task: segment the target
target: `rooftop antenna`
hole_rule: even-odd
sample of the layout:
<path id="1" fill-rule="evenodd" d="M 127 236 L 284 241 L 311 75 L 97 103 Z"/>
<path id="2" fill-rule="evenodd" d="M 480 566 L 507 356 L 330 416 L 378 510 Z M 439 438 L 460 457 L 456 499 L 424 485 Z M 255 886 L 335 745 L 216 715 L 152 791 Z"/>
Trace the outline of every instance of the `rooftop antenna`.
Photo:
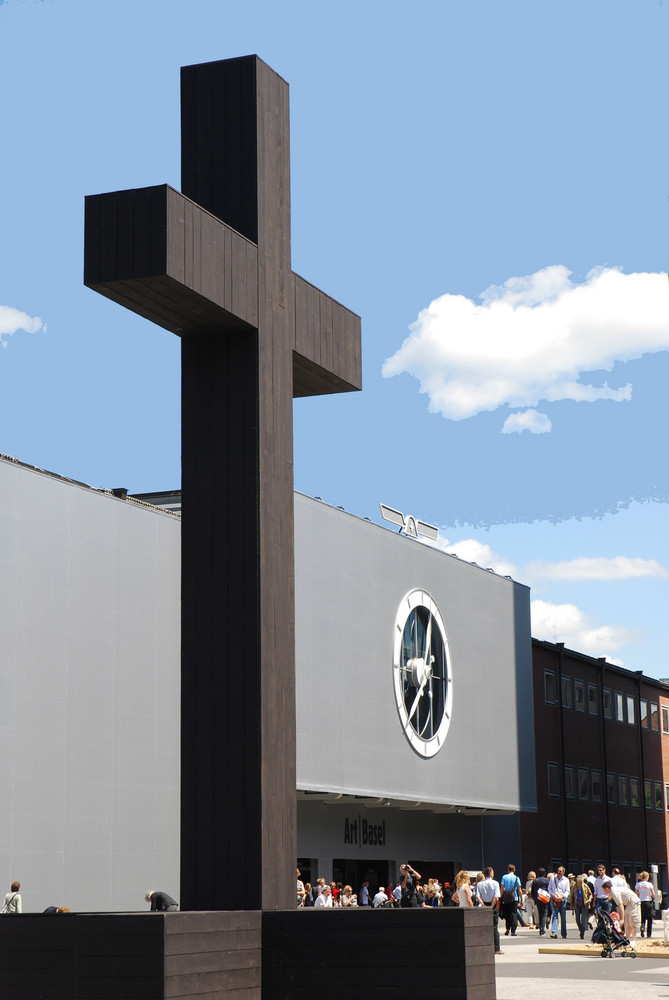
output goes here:
<path id="1" fill-rule="evenodd" d="M 400 526 L 399 531 L 410 537 L 416 538 L 420 535 L 436 541 L 438 534 L 438 528 L 414 517 L 410 515 L 405 516 L 400 512 L 381 503 L 379 504 L 381 515 L 384 519 Z"/>

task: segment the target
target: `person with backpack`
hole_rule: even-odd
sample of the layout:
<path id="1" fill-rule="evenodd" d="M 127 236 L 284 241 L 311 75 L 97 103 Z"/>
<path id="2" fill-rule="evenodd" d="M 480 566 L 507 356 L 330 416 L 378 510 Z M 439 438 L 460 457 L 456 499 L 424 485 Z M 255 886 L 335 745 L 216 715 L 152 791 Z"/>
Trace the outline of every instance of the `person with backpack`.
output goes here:
<path id="1" fill-rule="evenodd" d="M 507 872 L 500 880 L 501 901 L 500 912 L 505 922 L 505 936 L 515 936 L 518 923 L 518 906 L 522 898 L 521 894 L 522 890 L 520 880 L 516 874 L 515 865 L 510 863 Z"/>

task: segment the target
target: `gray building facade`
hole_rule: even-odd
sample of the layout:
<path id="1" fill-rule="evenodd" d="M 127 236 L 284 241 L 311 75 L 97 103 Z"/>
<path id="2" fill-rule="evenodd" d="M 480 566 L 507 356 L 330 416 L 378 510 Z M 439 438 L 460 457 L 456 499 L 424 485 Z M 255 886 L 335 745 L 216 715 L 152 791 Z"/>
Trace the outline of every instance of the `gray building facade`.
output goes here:
<path id="1" fill-rule="evenodd" d="M 518 846 L 518 812 L 535 809 L 529 592 L 520 584 L 320 502 L 295 494 L 298 851 L 305 873 L 349 880 L 392 878 L 400 861 L 424 862 L 443 878 L 455 868 L 507 863 Z M 0 868 L 6 883 L 20 879 L 27 911 L 60 904 L 79 910 L 143 909 L 146 889 L 163 888 L 179 898 L 179 682 L 180 524 L 177 497 L 170 493 L 164 510 L 134 498 L 119 497 L 0 458 L 0 621 L 4 650 L 0 666 Z"/>

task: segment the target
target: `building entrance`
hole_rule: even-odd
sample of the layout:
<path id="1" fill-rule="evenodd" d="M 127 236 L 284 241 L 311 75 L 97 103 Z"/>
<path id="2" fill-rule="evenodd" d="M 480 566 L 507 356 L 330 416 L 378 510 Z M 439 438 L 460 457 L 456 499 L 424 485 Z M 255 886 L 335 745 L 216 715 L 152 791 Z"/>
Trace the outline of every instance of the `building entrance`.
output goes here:
<path id="1" fill-rule="evenodd" d="M 333 881 L 342 883 L 342 886 L 351 885 L 354 893 L 358 894 L 363 881 L 369 881 L 370 901 L 381 886 L 387 886 L 389 879 L 389 862 L 376 859 L 367 861 L 356 859 L 352 860 L 342 859 L 333 859 Z"/>

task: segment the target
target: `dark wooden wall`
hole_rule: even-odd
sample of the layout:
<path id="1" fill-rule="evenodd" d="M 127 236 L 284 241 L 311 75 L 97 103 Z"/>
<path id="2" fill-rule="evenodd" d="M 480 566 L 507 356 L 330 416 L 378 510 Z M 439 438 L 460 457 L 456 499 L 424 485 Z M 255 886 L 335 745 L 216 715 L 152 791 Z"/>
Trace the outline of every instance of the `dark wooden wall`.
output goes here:
<path id="1" fill-rule="evenodd" d="M 398 1000 L 406 998 L 428 997 L 432 1000 L 494 1000 L 496 994 L 492 923 L 490 910 L 463 910 L 451 908 L 429 910 L 359 909 L 351 911 L 339 909 L 294 911 L 290 913 L 264 913 L 263 918 L 263 1000 L 341 1000 L 342 996 L 349 1000 Z"/>
<path id="2" fill-rule="evenodd" d="M 318 910 L 254 912 L 22 915 L 0 918 L 0 995 L 3 1000 L 160 1000 L 167 997 L 196 1000 L 330 1000 L 397 1000 L 424 996 L 440 1000 L 496 1000 L 491 911 L 465 911 L 452 908 L 432 910 Z"/>
<path id="3" fill-rule="evenodd" d="M 269 908 L 294 906 L 294 860 L 296 856 L 292 412 L 292 345 L 294 325 L 290 240 L 289 128 L 287 84 L 259 59 L 252 57 L 186 68 L 182 72 L 183 193 L 257 243 L 257 334 L 220 338 L 215 335 L 182 340 L 182 466 L 183 472 L 182 673 L 197 671 L 202 683 L 183 689 L 182 765 L 193 783 L 182 782 L 181 900 L 183 908 Z"/>
<path id="4" fill-rule="evenodd" d="M 288 85 L 255 55 L 182 69 L 182 148 L 183 194 L 163 186 L 92 196 L 86 200 L 85 284 L 182 337 L 182 692 L 181 907 L 188 910 L 293 908 L 295 901 L 296 834 L 292 396 L 355 390 L 361 385 L 360 319 L 291 271 Z"/>

